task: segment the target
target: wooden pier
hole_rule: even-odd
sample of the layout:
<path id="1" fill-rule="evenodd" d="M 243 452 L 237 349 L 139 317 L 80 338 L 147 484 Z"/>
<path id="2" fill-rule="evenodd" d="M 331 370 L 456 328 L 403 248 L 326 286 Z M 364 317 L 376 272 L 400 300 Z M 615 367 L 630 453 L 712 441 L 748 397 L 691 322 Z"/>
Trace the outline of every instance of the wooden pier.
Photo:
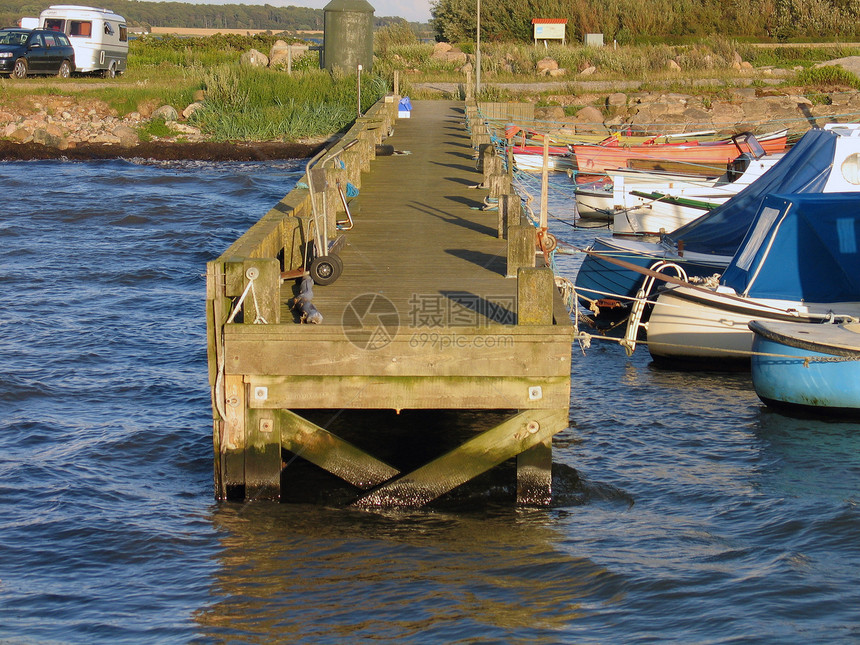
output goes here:
<path id="1" fill-rule="evenodd" d="M 522 218 L 520 204 L 484 136 L 474 105 L 440 101 L 416 102 L 409 119 L 396 119 L 397 96 L 379 103 L 324 155 L 305 180 L 207 268 L 207 321 L 210 383 L 212 387 L 216 498 L 241 500 L 289 498 L 294 489 L 319 485 L 320 477 L 305 479 L 294 474 L 314 471 L 340 488 L 342 502 L 360 506 L 421 506 L 502 464 L 516 464 L 517 501 L 545 505 L 551 497 L 552 436 L 568 427 L 572 327 L 550 270 L 537 250 L 537 229 Z M 312 302 L 323 318 L 319 324 L 306 323 L 294 305 L 314 237 L 326 232 L 343 264 L 342 274 L 331 285 L 314 285 Z M 354 224 L 350 230 L 341 194 L 349 183 L 360 190 L 347 204 Z M 488 185 L 500 202 L 500 210 L 483 210 Z M 480 148 L 484 173 L 476 169 L 475 153 Z"/>

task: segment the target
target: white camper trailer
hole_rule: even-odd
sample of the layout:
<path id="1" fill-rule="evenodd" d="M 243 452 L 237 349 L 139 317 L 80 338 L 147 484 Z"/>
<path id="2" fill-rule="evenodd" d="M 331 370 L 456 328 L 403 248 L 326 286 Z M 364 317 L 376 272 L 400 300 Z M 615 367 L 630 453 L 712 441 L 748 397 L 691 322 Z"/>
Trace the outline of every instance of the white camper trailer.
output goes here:
<path id="1" fill-rule="evenodd" d="M 41 27 L 64 32 L 68 35 L 75 51 L 75 71 L 83 73 L 101 72 L 105 77 L 112 77 L 125 71 L 128 52 L 128 28 L 124 18 L 106 9 L 72 5 L 54 5 L 41 12 L 40 19 Z"/>

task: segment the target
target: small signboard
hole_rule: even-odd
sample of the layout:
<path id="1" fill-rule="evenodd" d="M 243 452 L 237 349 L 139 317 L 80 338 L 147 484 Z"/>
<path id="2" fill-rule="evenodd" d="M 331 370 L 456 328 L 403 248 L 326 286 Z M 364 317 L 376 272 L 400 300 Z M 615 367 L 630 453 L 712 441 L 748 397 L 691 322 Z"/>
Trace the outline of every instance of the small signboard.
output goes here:
<path id="1" fill-rule="evenodd" d="M 535 44 L 540 40 L 561 40 L 563 45 L 567 36 L 565 35 L 567 19 L 546 19 L 536 18 L 532 20 L 534 31 L 534 36 Z"/>

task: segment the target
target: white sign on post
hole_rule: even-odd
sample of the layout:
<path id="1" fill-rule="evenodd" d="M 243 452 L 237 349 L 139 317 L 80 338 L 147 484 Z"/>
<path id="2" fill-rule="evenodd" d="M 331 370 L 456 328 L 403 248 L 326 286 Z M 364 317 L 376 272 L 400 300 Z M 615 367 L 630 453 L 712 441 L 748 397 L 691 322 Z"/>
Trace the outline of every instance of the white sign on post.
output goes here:
<path id="1" fill-rule="evenodd" d="M 565 35 L 567 19 L 540 19 L 536 18 L 532 20 L 534 31 L 534 36 L 535 44 L 540 40 L 561 40 L 564 44 L 566 37 Z"/>

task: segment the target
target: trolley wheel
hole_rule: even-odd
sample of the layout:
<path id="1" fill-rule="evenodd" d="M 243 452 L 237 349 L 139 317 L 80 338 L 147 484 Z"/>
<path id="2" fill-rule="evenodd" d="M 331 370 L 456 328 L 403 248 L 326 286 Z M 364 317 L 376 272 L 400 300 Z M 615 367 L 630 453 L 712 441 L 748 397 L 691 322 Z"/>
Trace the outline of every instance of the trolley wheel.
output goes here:
<path id="1" fill-rule="evenodd" d="M 315 257 L 311 262 L 309 268 L 310 275 L 314 282 L 319 285 L 327 285 L 336 281 L 343 271 L 343 261 L 335 254 L 331 255 Z"/>

